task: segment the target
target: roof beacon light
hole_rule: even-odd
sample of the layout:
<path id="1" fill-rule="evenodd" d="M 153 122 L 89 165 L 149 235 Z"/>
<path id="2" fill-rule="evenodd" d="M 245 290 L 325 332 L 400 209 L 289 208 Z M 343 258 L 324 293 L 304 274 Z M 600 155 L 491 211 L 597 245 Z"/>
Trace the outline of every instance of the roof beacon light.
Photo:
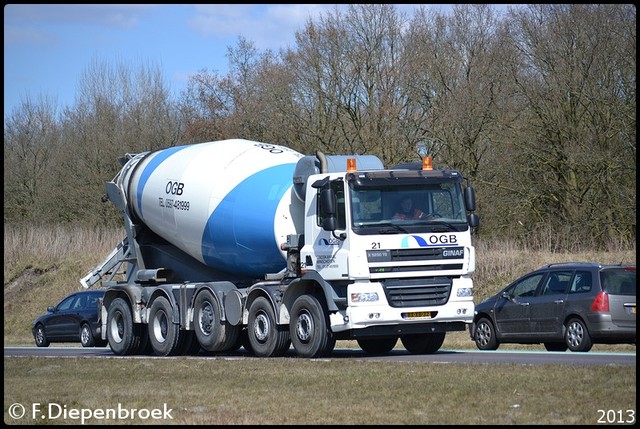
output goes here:
<path id="1" fill-rule="evenodd" d="M 354 158 L 348 158 L 347 161 L 347 172 L 354 172 L 357 170 L 356 165 L 356 159 Z"/>
<path id="2" fill-rule="evenodd" d="M 428 156 L 424 156 L 422 160 L 422 170 L 432 170 L 433 168 L 433 164 L 432 157 Z"/>

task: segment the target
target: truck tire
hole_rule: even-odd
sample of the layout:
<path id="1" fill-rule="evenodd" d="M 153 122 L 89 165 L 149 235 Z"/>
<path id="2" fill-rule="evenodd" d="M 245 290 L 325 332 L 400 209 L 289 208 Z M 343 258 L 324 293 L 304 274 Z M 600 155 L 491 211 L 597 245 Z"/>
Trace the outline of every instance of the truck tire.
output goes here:
<path id="1" fill-rule="evenodd" d="M 132 350 L 131 354 L 140 355 L 152 355 L 154 352 L 149 339 L 148 327 L 140 324 L 139 335 L 139 343 L 136 349 Z"/>
<path id="2" fill-rule="evenodd" d="M 155 299 L 152 303 L 149 314 L 148 331 L 150 343 L 154 353 L 160 356 L 169 356 L 176 355 L 180 348 L 180 332 L 179 325 L 172 322 L 173 318 L 173 309 L 167 298 L 161 296 Z"/>
<path id="3" fill-rule="evenodd" d="M 249 310 L 247 332 L 248 338 L 252 352 L 258 357 L 275 357 L 284 356 L 290 347 L 291 342 L 289 330 L 278 326 L 276 322 L 275 312 L 267 298 L 263 297 L 258 297 L 251 304 Z"/>
<path id="4" fill-rule="evenodd" d="M 117 355 L 128 355 L 137 351 L 140 341 L 139 326 L 134 325 L 131 311 L 126 301 L 122 298 L 116 298 L 111 303 L 108 310 L 107 321 L 107 337 L 111 350 Z"/>
<path id="5" fill-rule="evenodd" d="M 194 331 L 190 330 L 184 330 L 180 332 L 182 338 L 181 342 L 181 346 L 177 354 L 190 356 L 197 355 L 200 350 L 200 345 L 198 341 Z"/>
<path id="6" fill-rule="evenodd" d="M 445 332 L 440 333 L 418 334 L 412 334 L 401 336 L 400 338 L 403 345 L 407 351 L 413 354 L 431 354 L 437 352 L 445 341 Z"/>
<path id="7" fill-rule="evenodd" d="M 254 354 L 249 341 L 248 334 L 248 330 L 244 327 L 240 332 L 240 333 L 235 343 L 228 351 L 231 352 L 235 352 L 240 350 L 240 348 L 244 347 L 245 351 L 250 354 Z"/>
<path id="8" fill-rule="evenodd" d="M 305 294 L 297 298 L 294 302 L 291 309 L 290 330 L 291 341 L 299 357 L 313 358 L 326 356 L 330 354 L 335 346 L 336 338 L 329 329 L 328 320 L 322 305 L 316 297 L 312 295 Z"/>
<path id="9" fill-rule="evenodd" d="M 358 339 L 357 342 L 361 349 L 366 352 L 370 354 L 383 354 L 387 353 L 392 350 L 395 346 L 399 338 L 395 337 L 394 338 L 378 339 Z"/>
<path id="10" fill-rule="evenodd" d="M 204 350 L 212 352 L 229 350 L 235 345 L 242 327 L 241 325 L 234 326 L 225 321 L 221 321 L 221 309 L 218 301 L 210 290 L 204 288 L 196 297 L 194 304 L 194 328 L 198 342 Z"/>

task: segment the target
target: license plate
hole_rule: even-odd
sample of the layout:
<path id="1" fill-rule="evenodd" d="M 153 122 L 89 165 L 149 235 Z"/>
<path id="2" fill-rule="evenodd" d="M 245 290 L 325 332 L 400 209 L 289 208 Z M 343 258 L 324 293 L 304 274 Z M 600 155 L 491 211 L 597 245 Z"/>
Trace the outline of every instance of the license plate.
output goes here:
<path id="1" fill-rule="evenodd" d="M 407 319 L 426 318 L 431 318 L 432 316 L 431 312 L 411 312 L 407 313 L 404 313 L 404 318 Z"/>

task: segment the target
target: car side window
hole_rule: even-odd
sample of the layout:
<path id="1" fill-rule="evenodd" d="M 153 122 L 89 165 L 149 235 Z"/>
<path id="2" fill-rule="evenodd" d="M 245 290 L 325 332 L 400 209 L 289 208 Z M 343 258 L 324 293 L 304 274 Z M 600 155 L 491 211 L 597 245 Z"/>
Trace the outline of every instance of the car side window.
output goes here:
<path id="1" fill-rule="evenodd" d="M 540 273 L 529 276 L 523 279 L 514 285 L 509 291 L 510 297 L 531 297 L 535 295 L 535 292 L 544 274 Z"/>
<path id="2" fill-rule="evenodd" d="M 79 310 L 81 310 L 87 306 L 87 297 L 85 296 L 83 296 L 78 298 L 74 305 L 74 309 Z"/>
<path id="3" fill-rule="evenodd" d="M 541 295 L 545 296 L 550 295 L 564 294 L 567 286 L 572 276 L 572 271 L 568 271 L 556 272 L 555 271 L 550 273 L 546 281 L 543 289 Z"/>
<path id="4" fill-rule="evenodd" d="M 592 287 L 592 276 L 591 272 L 587 271 L 576 271 L 572 284 L 570 291 L 570 293 L 582 293 L 590 291 Z"/>
<path id="5" fill-rule="evenodd" d="M 65 299 L 61 302 L 59 304 L 56 308 L 57 311 L 63 311 L 68 310 L 72 308 L 72 304 L 76 301 L 76 296 L 72 296 Z"/>
<path id="6" fill-rule="evenodd" d="M 90 309 L 97 308 L 97 306 L 99 298 L 98 296 L 90 296 L 89 298 L 88 296 L 87 307 Z"/>

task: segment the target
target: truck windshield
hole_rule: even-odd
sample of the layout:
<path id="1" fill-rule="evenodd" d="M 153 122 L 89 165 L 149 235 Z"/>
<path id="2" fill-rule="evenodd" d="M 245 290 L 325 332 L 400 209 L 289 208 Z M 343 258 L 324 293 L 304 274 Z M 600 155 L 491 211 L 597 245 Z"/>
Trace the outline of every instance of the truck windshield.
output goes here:
<path id="1" fill-rule="evenodd" d="M 409 185 L 395 184 L 396 185 L 382 184 L 378 186 L 369 186 L 360 187 L 355 183 L 350 183 L 351 224 L 355 233 L 364 235 L 386 233 L 404 233 L 450 231 L 462 231 L 468 228 L 462 188 L 459 181 L 450 180 L 437 183 L 413 183 Z"/>

